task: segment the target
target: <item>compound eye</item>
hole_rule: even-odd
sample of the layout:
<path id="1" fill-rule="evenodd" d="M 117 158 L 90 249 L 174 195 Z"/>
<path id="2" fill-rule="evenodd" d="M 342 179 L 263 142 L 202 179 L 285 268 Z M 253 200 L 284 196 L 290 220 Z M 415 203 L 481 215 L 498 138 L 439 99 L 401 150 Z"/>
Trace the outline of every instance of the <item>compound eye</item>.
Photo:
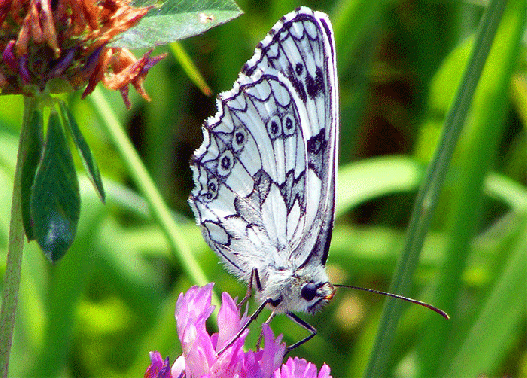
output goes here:
<path id="1" fill-rule="evenodd" d="M 314 283 L 307 283 L 307 284 L 303 286 L 301 290 L 301 294 L 302 298 L 309 302 L 310 301 L 314 299 L 317 293 L 317 285 Z"/>

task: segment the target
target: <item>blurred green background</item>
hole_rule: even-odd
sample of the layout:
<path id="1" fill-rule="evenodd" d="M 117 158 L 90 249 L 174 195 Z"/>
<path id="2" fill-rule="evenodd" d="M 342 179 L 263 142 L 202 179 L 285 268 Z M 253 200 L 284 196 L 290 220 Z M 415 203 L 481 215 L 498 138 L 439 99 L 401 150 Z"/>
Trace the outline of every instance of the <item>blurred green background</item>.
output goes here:
<path id="1" fill-rule="evenodd" d="M 254 48 L 280 17 L 302 4 L 327 13 L 334 24 L 340 85 L 341 135 L 337 218 L 327 268 L 332 282 L 387 290 L 402 246 L 415 195 L 434 151 L 448 110 L 463 73 L 484 8 L 480 2 L 440 1 L 340 1 L 237 1 L 245 14 L 226 24 L 181 42 L 214 93 L 230 90 L 242 65 L 252 56 Z M 524 29 L 524 15 L 506 10 L 452 164 L 414 280 L 412 297 L 436 304 L 435 298 L 450 296 L 450 323 L 424 308 L 409 305 L 401 322 L 388 366 L 391 377 L 443 375 L 454 376 L 527 376 L 526 276 L 527 236 L 527 177 L 525 45 L 514 47 L 514 30 Z M 177 296 L 194 284 L 178 262 L 110 140 L 91 100 L 80 100 L 80 92 L 66 98 L 102 170 L 108 203 L 103 205 L 81 172 L 82 211 L 78 235 L 69 253 L 55 265 L 50 265 L 33 242 L 26 247 L 10 372 L 12 376 L 142 376 L 149 363 L 148 351 L 157 350 L 174 360 L 181 352 L 173 317 Z M 174 215 L 181 232 L 218 294 L 223 291 L 242 298 L 247 288 L 223 270 L 217 258 L 203 240 L 186 201 L 193 185 L 188 160 L 202 140 L 201 123 L 216 112 L 215 97 L 207 97 L 191 82 L 167 47 L 158 47 L 153 53 L 169 52 L 169 57 L 151 70 L 144 85 L 152 101 L 148 103 L 132 92 L 132 109 L 127 112 L 118 93 L 102 92 L 130 137 Z M 317 364 L 328 363 L 335 378 L 361 376 L 368 361 L 385 297 L 341 289 L 325 310 L 315 316 L 299 315 L 317 328 L 319 335 L 292 353 Z M 0 211 L 0 253 L 6 261 L 12 187 L 18 135 L 23 112 L 21 97 L 1 96 L 0 121 Z M 306 336 L 306 331 L 280 316 L 271 322 L 275 334 L 282 333 L 288 345 Z M 255 343 L 259 332 L 255 324 L 249 344 Z M 459 275 L 450 281 L 443 278 L 450 272 Z"/>

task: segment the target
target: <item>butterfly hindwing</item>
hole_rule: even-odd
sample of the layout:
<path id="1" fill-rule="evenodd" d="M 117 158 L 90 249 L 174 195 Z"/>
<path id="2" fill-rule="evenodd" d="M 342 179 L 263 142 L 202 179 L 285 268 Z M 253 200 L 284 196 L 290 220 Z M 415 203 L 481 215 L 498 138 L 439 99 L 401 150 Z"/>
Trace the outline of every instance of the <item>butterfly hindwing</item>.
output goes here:
<path id="1" fill-rule="evenodd" d="M 301 214 L 305 213 L 304 195 L 305 189 L 304 175 L 306 167 L 300 123 L 305 114 L 299 113 L 294 95 L 284 82 L 285 78 L 279 72 L 273 71 L 264 74 L 260 72 L 250 78 L 244 76 L 230 92 L 223 93 L 218 100 L 219 113 L 206 121 L 204 131 L 206 143 L 194 154 L 193 165 L 197 185 L 192 193 L 191 200 L 199 223 L 209 244 L 223 257 L 232 272 L 244 278 L 254 265 L 261 266 L 269 259 L 279 258 L 277 252 L 287 248 L 291 240 L 301 239 L 303 230 Z M 236 251 L 244 251 L 240 256 Z M 288 219 L 286 226 L 283 219 Z"/>

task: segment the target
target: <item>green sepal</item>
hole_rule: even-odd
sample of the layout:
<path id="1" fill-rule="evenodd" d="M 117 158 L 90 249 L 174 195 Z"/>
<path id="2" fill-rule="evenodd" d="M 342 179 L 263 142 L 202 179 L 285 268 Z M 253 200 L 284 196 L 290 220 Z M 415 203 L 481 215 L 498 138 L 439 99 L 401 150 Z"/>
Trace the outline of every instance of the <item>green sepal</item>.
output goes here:
<path id="1" fill-rule="evenodd" d="M 84 138 L 73 115 L 69 110 L 64 102 L 60 101 L 60 107 L 62 118 L 67 129 L 70 133 L 77 149 L 78 150 L 90 180 L 95 188 L 102 202 L 105 203 L 105 194 L 103 184 L 98 166 L 87 143 Z"/>
<path id="2" fill-rule="evenodd" d="M 31 214 L 33 221 L 33 229 L 35 238 L 46 256 L 51 262 L 55 262 L 63 256 L 74 240 L 80 212 L 80 202 L 79 187 L 74 164 L 61 124 L 60 116 L 53 110 L 49 118 L 46 142 L 44 146 L 42 160 L 37 170 L 31 195 Z"/>
<path id="3" fill-rule="evenodd" d="M 22 161 L 21 184 L 21 204 L 24 229 L 28 241 L 35 240 L 33 222 L 30 209 L 30 203 L 31 193 L 38 165 L 42 154 L 43 144 L 43 116 L 40 110 L 33 111 L 29 125 L 27 125 L 29 129 L 27 143 L 26 154 Z"/>

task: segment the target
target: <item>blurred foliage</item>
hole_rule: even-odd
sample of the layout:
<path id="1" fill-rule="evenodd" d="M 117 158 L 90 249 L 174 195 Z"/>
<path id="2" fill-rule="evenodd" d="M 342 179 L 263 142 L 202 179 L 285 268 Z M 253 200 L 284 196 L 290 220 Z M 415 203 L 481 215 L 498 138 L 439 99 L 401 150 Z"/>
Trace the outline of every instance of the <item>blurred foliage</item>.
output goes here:
<path id="1" fill-rule="evenodd" d="M 281 16 L 302 4 L 327 13 L 334 22 L 340 85 L 341 139 L 338 216 L 328 261 L 328 271 L 333 282 L 386 290 L 403 243 L 414 197 L 434 150 L 446 114 L 470 53 L 471 42 L 484 8 L 475 2 L 397 1 L 338 1 L 269 1 L 238 1 L 245 14 L 233 21 L 180 43 L 215 93 L 230 89 L 243 63 L 252 56 L 254 47 Z M 193 284 L 171 253 L 163 233 L 155 223 L 109 139 L 91 102 L 73 95 L 67 100 L 99 165 L 107 193 L 107 205 L 102 205 L 87 178 L 80 181 L 82 208 L 77 237 L 68 254 L 57 265 L 50 265 L 32 242 L 25 248 L 20 297 L 11 363 L 11 376 L 142 376 L 149 363 L 148 351 L 157 350 L 173 359 L 181 353 L 173 316 L 177 296 Z M 527 376 L 525 273 L 527 242 L 526 73 L 524 45 L 513 67 L 510 89 L 501 101 L 484 102 L 496 90 L 492 78 L 484 75 L 440 203 L 414 281 L 413 298 L 433 302 L 434 290 L 456 293 L 455 307 L 443 309 L 456 315 L 447 326 L 449 336 L 445 343 L 429 350 L 434 315 L 417 306 L 409 306 L 399 329 L 390 363 L 391 375 L 401 377 L 420 375 L 420 349 L 441 357 L 436 371 L 446 375 Z M 147 103 L 135 94 L 131 94 L 132 109 L 127 112 L 118 93 L 104 93 L 129 135 L 173 213 L 180 230 L 215 289 L 243 297 L 246 288 L 218 266 L 218 259 L 203 240 L 185 201 L 193 185 L 188 160 L 202 140 L 201 123 L 216 111 L 214 98 L 203 95 L 187 77 L 173 55 L 151 70 L 144 85 L 153 102 Z M 324 362 L 330 366 L 334 377 L 361 376 L 367 362 L 383 304 L 387 299 L 365 293 L 340 290 L 331 304 L 321 313 L 311 318 L 301 315 L 318 329 L 319 335 L 293 353 L 320 365 Z M 3 96 L 0 117 L 0 181 L 5 189 L 0 192 L 0 252 L 6 256 L 11 196 L 18 132 L 23 112 L 21 97 Z M 470 199 L 472 192 L 458 193 L 471 165 L 480 158 L 492 167 L 482 183 L 485 197 L 465 226 L 470 242 L 460 250 L 452 249 L 452 225 L 459 225 L 456 201 Z M 461 287 L 436 286 L 448 254 L 468 255 L 460 280 Z M 505 131 L 497 136 L 496 151 L 472 149 L 475 130 L 468 126 L 476 124 L 490 132 L 498 125 Z M 305 336 L 305 330 L 290 324 L 286 317 L 277 317 L 271 325 L 276 334 L 282 332 L 289 345 Z M 497 72 L 511 70 L 496 61 L 491 68 Z M 465 356 L 477 371 L 466 370 Z M 158 47 L 156 53 L 170 51 L 168 47 Z M 254 324 L 254 343 L 259 335 Z M 83 163 L 74 155 L 80 170 Z"/>

